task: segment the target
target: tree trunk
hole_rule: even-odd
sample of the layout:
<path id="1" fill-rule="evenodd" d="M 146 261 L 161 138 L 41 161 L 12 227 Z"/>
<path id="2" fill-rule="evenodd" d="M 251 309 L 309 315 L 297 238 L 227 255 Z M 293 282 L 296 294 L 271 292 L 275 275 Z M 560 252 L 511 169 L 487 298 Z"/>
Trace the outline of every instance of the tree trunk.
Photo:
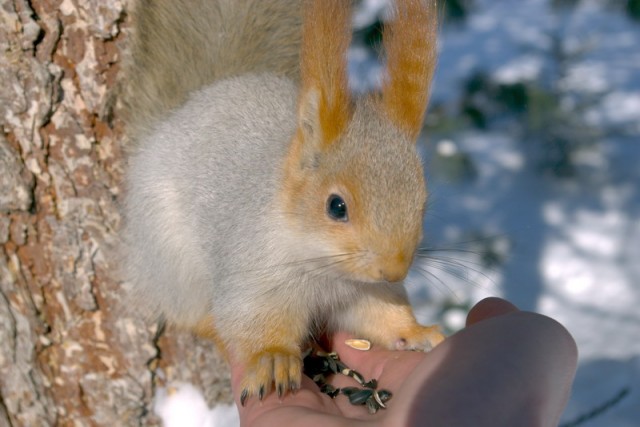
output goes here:
<path id="1" fill-rule="evenodd" d="M 123 148 L 126 144 L 116 90 L 121 62 L 127 43 L 127 4 L 120 0 L 0 0 L 0 120 L 3 130 L 0 141 L 0 426 L 77 425 L 147 425 L 159 423 L 151 408 L 156 388 L 169 382 L 184 381 L 200 387 L 209 402 L 230 401 L 227 369 L 211 344 L 175 330 L 165 330 L 130 313 L 123 302 L 116 255 L 121 218 L 118 205 L 122 198 L 124 161 Z"/>

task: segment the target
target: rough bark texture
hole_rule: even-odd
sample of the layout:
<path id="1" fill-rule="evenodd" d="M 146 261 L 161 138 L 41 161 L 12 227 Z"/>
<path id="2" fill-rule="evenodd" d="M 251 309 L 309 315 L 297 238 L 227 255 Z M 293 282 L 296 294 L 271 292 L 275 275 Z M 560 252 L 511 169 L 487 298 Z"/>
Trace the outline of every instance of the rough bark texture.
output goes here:
<path id="1" fill-rule="evenodd" d="M 123 190 L 124 148 L 126 140 L 119 112 L 116 87 L 122 58 L 127 46 L 127 2 L 115 0 L 0 0 L 0 201 L 0 426 L 77 425 L 152 425 L 158 423 L 151 410 L 156 387 L 172 381 L 186 381 L 200 387 L 210 403 L 230 400 L 227 369 L 211 344 L 175 330 L 163 330 L 124 309 L 116 257 L 120 216 L 118 205 Z"/>

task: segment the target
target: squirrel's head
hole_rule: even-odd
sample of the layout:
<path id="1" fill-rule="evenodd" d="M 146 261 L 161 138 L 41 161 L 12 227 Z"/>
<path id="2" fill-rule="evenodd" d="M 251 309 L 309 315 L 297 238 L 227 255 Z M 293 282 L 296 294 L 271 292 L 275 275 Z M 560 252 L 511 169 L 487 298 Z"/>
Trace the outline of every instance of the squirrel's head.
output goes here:
<path id="1" fill-rule="evenodd" d="M 387 76 L 380 94 L 353 101 L 348 90 L 346 67 L 346 53 L 350 40 L 350 14 L 342 0 L 311 0 L 308 5 L 304 28 L 302 54 L 302 86 L 299 98 L 297 130 L 285 161 L 281 206 L 288 222 L 304 241 L 302 257 L 322 259 L 318 266 L 356 280 L 372 282 L 398 282 L 407 274 L 422 235 L 422 225 L 426 196 L 422 166 L 414 143 L 421 128 L 435 61 L 436 10 L 432 1 L 427 6 L 424 0 L 398 0 L 395 19 L 385 30 L 383 39 L 386 53 Z"/>
<path id="2" fill-rule="evenodd" d="M 371 282 L 387 281 L 392 282 L 400 281 L 406 276 L 422 234 L 422 225 L 426 195 L 422 166 L 413 141 L 396 129 L 382 113 L 374 100 L 363 100 L 356 107 L 345 131 L 330 144 L 324 143 L 318 123 L 310 121 L 304 123 L 295 138 L 285 171 L 283 209 L 289 223 L 293 223 L 308 250 L 304 256 L 310 258 L 330 257 L 319 260 L 318 265 L 335 266 L 330 270 L 345 273 L 353 279 Z"/>

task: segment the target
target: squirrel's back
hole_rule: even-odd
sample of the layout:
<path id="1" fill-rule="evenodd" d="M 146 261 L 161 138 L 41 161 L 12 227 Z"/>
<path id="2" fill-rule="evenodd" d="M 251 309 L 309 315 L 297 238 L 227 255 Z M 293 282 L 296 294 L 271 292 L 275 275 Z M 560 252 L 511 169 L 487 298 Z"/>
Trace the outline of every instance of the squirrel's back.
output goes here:
<path id="1" fill-rule="evenodd" d="M 157 119 L 184 103 L 191 92 L 226 77 L 251 73 L 269 72 L 297 79 L 299 72 L 299 56 L 302 16 L 302 0 L 136 0 L 133 11 L 134 29 L 132 48 L 126 76 L 125 100 L 130 134 L 135 136 Z"/>

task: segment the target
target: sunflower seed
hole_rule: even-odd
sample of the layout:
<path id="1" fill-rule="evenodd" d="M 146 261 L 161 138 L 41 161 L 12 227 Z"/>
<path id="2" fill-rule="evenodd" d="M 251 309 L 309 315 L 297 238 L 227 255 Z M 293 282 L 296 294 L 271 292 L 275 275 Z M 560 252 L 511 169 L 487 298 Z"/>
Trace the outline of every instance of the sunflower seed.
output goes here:
<path id="1" fill-rule="evenodd" d="M 385 389 L 377 391 L 377 393 L 379 398 L 383 403 L 386 402 L 391 399 L 392 395 L 393 396 L 391 392 Z"/>
<path id="2" fill-rule="evenodd" d="M 365 388 L 376 389 L 378 384 L 376 379 L 372 379 L 362 384 Z"/>
<path id="3" fill-rule="evenodd" d="M 375 414 L 380 408 L 379 403 L 374 399 L 375 395 L 375 391 L 373 395 L 374 396 L 369 397 L 369 399 L 367 399 L 366 404 L 368 411 L 371 414 Z"/>
<path id="4" fill-rule="evenodd" d="M 356 392 L 352 393 L 348 396 L 350 403 L 354 405 L 364 405 L 368 399 L 372 397 L 374 391 L 369 389 L 361 389 Z"/>

